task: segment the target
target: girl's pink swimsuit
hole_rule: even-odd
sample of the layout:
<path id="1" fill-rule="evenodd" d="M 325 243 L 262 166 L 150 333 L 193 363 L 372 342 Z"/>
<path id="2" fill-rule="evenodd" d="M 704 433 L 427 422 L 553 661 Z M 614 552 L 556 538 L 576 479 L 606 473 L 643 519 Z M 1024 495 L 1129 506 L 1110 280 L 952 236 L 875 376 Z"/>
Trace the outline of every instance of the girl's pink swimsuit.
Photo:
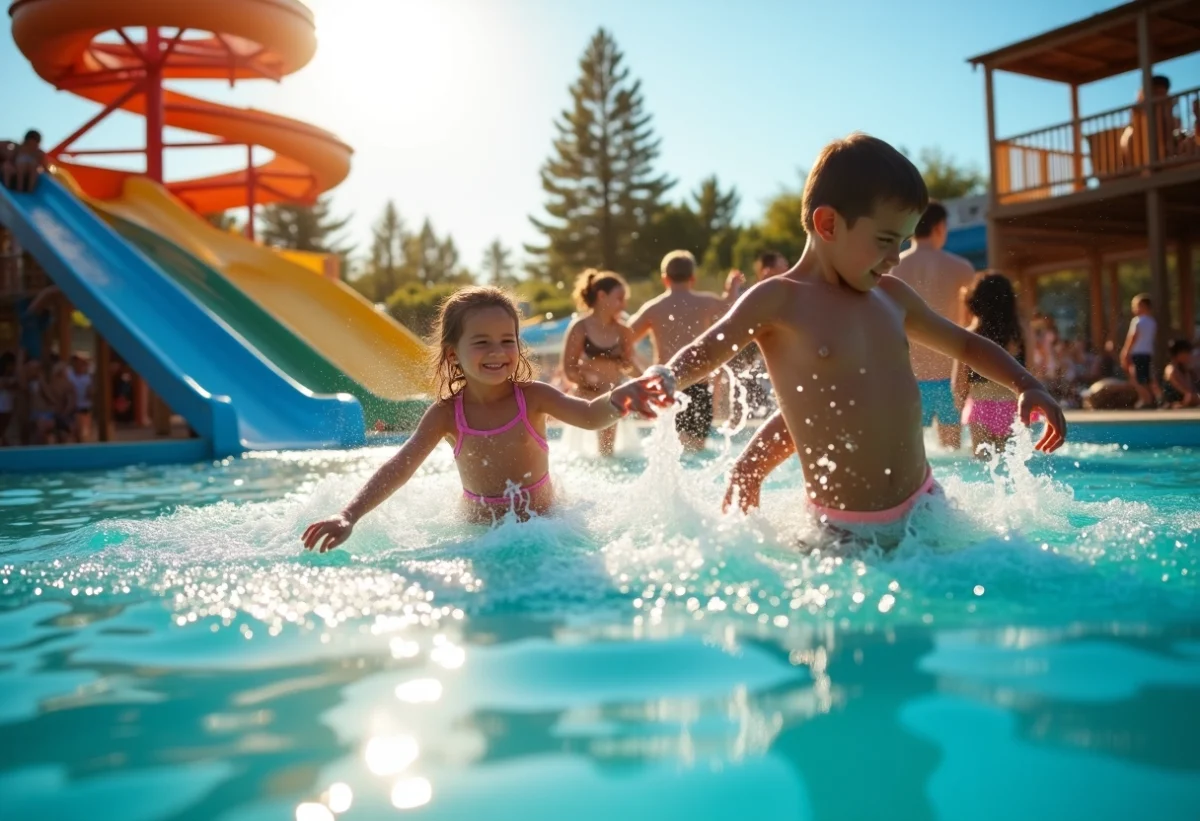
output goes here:
<path id="1" fill-rule="evenodd" d="M 550 451 L 546 439 L 536 431 L 528 419 L 525 397 L 520 386 L 514 381 L 513 388 L 518 410 L 518 414 L 506 424 L 493 430 L 482 431 L 471 428 L 466 421 L 463 403 L 463 391 L 457 394 L 455 400 L 455 416 L 457 435 L 454 451 L 455 459 L 459 455 L 466 436 L 490 437 L 500 435 L 515 427 L 518 423 L 522 423 L 536 443 L 545 451 Z M 532 484 L 501 496 L 483 496 L 464 489 L 463 493 L 465 497 L 473 501 L 491 505 L 510 505 L 515 497 L 520 494 L 529 494 L 547 484 L 551 478 L 548 473 Z"/>

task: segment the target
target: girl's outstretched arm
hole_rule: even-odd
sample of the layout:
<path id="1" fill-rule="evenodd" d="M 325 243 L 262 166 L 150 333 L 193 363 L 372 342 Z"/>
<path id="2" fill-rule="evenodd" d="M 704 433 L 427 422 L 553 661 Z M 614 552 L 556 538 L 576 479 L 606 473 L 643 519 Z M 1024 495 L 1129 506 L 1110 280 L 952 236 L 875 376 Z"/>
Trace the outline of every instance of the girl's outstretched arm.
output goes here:
<path id="1" fill-rule="evenodd" d="M 780 411 L 776 411 L 760 427 L 739 457 L 732 470 L 722 510 L 728 511 L 736 493 L 741 510 L 746 511 L 759 506 L 762 483 L 769 474 L 796 452 L 796 447 Z"/>
<path id="2" fill-rule="evenodd" d="M 306 529 L 302 538 L 306 550 L 317 548 L 322 553 L 337 547 L 348 539 L 357 521 L 384 501 L 407 482 L 443 438 L 453 431 L 453 412 L 450 403 L 437 402 L 427 410 L 413 434 L 393 457 L 384 463 L 340 513 L 312 524 Z"/>
<path id="3" fill-rule="evenodd" d="M 654 418 L 655 414 L 652 405 L 652 396 L 662 396 L 649 391 L 637 382 L 629 382 L 616 389 L 591 400 L 566 395 L 553 386 L 539 382 L 533 382 L 523 388 L 531 411 L 546 414 L 566 424 L 588 430 L 601 430 L 614 424 L 631 410 L 646 418 Z"/>

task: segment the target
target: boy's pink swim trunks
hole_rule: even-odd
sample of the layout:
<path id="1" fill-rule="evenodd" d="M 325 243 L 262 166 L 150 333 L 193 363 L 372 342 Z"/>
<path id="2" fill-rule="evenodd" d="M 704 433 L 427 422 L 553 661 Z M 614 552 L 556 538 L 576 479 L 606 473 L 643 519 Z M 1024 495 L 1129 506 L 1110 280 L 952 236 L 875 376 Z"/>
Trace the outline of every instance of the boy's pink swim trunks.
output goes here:
<path id="1" fill-rule="evenodd" d="M 905 501 L 891 508 L 877 511 L 855 511 L 824 507 L 809 501 L 809 507 L 821 521 L 837 525 L 881 525 L 892 524 L 904 518 L 922 498 L 928 494 L 940 492 L 940 487 L 934 478 L 931 468 L 927 466 L 926 478 L 918 489 Z"/>

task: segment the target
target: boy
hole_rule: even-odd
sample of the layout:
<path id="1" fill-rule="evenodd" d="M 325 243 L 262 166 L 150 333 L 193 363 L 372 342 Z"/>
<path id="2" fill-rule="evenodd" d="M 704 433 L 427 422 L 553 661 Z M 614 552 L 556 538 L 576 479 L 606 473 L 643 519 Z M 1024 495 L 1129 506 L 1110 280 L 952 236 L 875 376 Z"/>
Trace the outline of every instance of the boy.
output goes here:
<path id="1" fill-rule="evenodd" d="M 1164 405 L 1173 408 L 1190 408 L 1200 406 L 1200 401 L 1190 369 L 1193 345 L 1188 339 L 1177 339 L 1171 343 L 1169 350 L 1170 360 L 1164 372 L 1164 382 L 1162 397 Z"/>
<path id="2" fill-rule="evenodd" d="M 1128 373 L 1137 390 L 1139 398 L 1138 408 L 1152 407 L 1160 393 L 1158 382 L 1154 375 L 1152 366 L 1157 330 L 1157 324 L 1153 313 L 1151 300 L 1148 294 L 1142 293 L 1133 297 L 1131 305 L 1134 314 L 1121 355 L 1122 364 Z"/>
<path id="3" fill-rule="evenodd" d="M 917 224 L 912 246 L 901 254 L 899 262 L 891 273 L 911 287 L 929 307 L 945 318 L 963 325 L 961 289 L 972 286 L 975 276 L 974 266 L 965 259 L 944 250 L 948 232 L 948 212 L 940 202 L 930 202 Z M 957 450 L 961 445 L 960 415 L 951 391 L 951 376 L 954 363 L 946 357 L 924 348 L 912 350 L 912 365 L 921 393 L 923 426 L 929 427 L 936 417 L 939 440 L 943 448 Z"/>
<path id="4" fill-rule="evenodd" d="M 739 271 L 729 273 L 723 296 L 694 290 L 696 261 L 689 251 L 677 250 L 669 253 L 663 258 L 660 269 L 665 292 L 644 304 L 630 322 L 635 342 L 650 333 L 655 355 L 655 362 L 661 364 L 712 324 L 725 312 L 740 293 L 744 278 Z M 690 453 L 703 450 L 713 419 L 713 394 L 709 382 L 698 380 L 685 391 L 690 401 L 686 409 L 676 416 L 675 425 L 685 447 Z"/>
<path id="5" fill-rule="evenodd" d="M 763 353 L 781 410 L 762 427 L 740 460 L 733 479 L 742 492 L 743 507 L 756 500 L 763 476 L 799 444 L 809 504 L 824 522 L 836 524 L 881 524 L 899 521 L 935 485 L 924 451 L 919 390 L 910 362 L 909 339 L 964 362 L 980 374 L 1019 393 L 1019 413 L 1027 424 L 1034 409 L 1047 418 L 1047 428 L 1036 447 L 1049 453 L 1064 442 L 1065 425 L 1060 408 L 1039 383 L 1002 348 L 936 314 L 903 282 L 886 274 L 897 264 L 901 245 L 910 238 L 929 201 L 924 183 L 913 163 L 883 141 L 858 133 L 826 145 L 811 170 L 804 195 L 803 217 L 809 241 L 799 262 L 786 274 L 754 285 L 716 325 L 676 354 L 665 368 L 652 368 L 642 379 L 662 382 L 665 392 L 697 383 L 753 340 Z"/>

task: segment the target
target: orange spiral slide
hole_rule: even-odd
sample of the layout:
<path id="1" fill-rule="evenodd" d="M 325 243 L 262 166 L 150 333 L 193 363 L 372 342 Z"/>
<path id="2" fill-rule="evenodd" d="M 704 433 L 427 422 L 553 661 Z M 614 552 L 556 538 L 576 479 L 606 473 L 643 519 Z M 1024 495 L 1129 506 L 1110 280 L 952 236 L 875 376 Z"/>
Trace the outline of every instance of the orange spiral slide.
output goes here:
<path id="1" fill-rule="evenodd" d="M 250 241 L 217 230 L 191 212 L 207 214 L 238 207 L 279 202 L 309 202 L 341 182 L 349 172 L 351 149 L 328 131 L 291 119 L 251 109 L 233 108 L 162 89 L 162 80 L 281 78 L 305 66 L 316 51 L 313 13 L 298 0 L 14 0 L 9 9 L 14 40 L 40 77 L 57 87 L 101 104 L 104 109 L 50 153 L 74 156 L 131 151 L 71 151 L 72 143 L 113 110 L 124 110 L 146 117 L 146 174 L 61 162 L 93 204 L 163 236 L 212 267 L 362 388 L 356 395 L 401 401 L 427 392 L 426 350 L 420 339 L 345 284 L 307 270 Z M 163 181 L 162 148 L 216 144 L 266 147 L 275 157 L 254 167 L 198 179 Z M 164 125 L 215 137 L 207 142 L 163 143 Z"/>
<path id="2" fill-rule="evenodd" d="M 161 182 L 162 125 L 214 136 L 228 145 L 260 145 L 275 152 L 275 158 L 254 168 L 253 181 L 247 169 L 205 178 L 167 182 L 166 188 L 200 213 L 212 213 L 246 205 L 251 190 L 256 204 L 284 201 L 308 201 L 339 184 L 348 175 L 351 149 L 329 132 L 295 120 L 259 111 L 232 108 L 160 88 L 163 79 L 280 79 L 306 65 L 315 53 L 316 39 L 312 11 L 296 0 L 17 0 L 9 7 L 14 40 L 39 76 L 55 86 L 111 108 L 118 108 L 147 117 L 147 176 Z M 128 172 L 64 163 L 88 195 L 101 199 L 119 197 Z M 126 32 L 129 28 L 146 32 L 139 42 Z M 117 32 L 120 37 L 99 38 L 106 32 Z M 76 134 L 63 143 L 68 148 Z"/>

